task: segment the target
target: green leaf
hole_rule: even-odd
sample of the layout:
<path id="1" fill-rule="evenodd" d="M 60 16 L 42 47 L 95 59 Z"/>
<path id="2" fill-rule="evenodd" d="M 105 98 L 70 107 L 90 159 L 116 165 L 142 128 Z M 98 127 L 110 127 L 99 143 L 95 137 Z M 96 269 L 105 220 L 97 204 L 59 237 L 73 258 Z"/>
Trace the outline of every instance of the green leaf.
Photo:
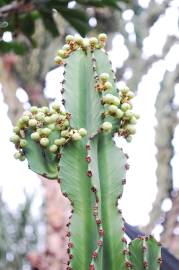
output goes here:
<path id="1" fill-rule="evenodd" d="M 19 55 L 22 55 L 28 51 L 28 50 L 27 46 L 23 43 L 15 42 L 17 41 L 6 42 L 2 40 L 0 42 L 0 53 L 6 53 L 13 52 Z"/>
<path id="2" fill-rule="evenodd" d="M 26 14 L 24 15 L 19 17 L 19 20 L 21 31 L 28 37 L 33 35 L 35 30 L 35 23 L 33 17 L 32 18 L 31 14 Z"/>
<path id="3" fill-rule="evenodd" d="M 63 7 L 59 7 L 61 8 L 57 8 L 57 9 L 61 14 L 83 37 L 89 30 L 88 18 L 87 16 L 84 12 L 78 9 L 70 9 Z"/>
<path id="4" fill-rule="evenodd" d="M 55 21 L 54 21 L 52 13 L 48 11 L 42 10 L 44 11 L 40 10 L 39 11 L 39 12 L 41 16 L 43 22 L 46 29 L 51 33 L 53 37 L 55 37 L 59 36 L 59 32 Z"/>

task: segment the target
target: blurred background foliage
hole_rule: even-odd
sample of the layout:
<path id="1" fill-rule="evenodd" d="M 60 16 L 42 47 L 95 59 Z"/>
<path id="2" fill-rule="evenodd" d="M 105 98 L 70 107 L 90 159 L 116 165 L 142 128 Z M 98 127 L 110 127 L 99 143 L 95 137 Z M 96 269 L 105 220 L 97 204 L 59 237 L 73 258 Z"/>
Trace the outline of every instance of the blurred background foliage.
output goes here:
<path id="1" fill-rule="evenodd" d="M 133 91 L 137 90 L 142 79 L 154 65 L 165 59 L 173 46 L 179 42 L 179 37 L 173 33 L 168 34 L 160 54 L 151 53 L 148 57 L 144 57 L 143 52 L 144 42 L 149 35 L 153 26 L 157 23 L 170 7 L 171 3 L 176 1 L 166 0 L 160 1 L 150 0 L 147 9 L 142 5 L 142 1 L 112 0 L 79 0 L 75 1 L 63 0 L 19 0 L 15 1 L 7 0 L 0 0 L 0 80 L 5 103 L 8 105 L 8 114 L 13 124 L 25 108 L 31 105 L 41 106 L 49 103 L 52 98 L 47 96 L 44 91 L 47 73 L 56 68 L 53 61 L 56 51 L 64 42 L 65 35 L 79 32 L 82 36 L 89 35 L 95 35 L 100 32 L 106 32 L 109 37 L 107 47 L 108 51 L 112 49 L 114 37 L 120 34 L 128 54 L 122 64 L 116 67 L 117 79 L 126 82 Z M 16 213 L 12 213 L 0 196 L 0 269 L 31 269 L 28 261 L 30 261 L 32 269 L 47 270 L 62 270 L 65 266 L 65 221 L 69 212 L 68 204 L 59 193 L 58 184 L 43 181 L 45 193 L 44 208 L 46 224 L 46 240 L 44 249 L 40 253 L 36 252 L 39 240 L 38 227 L 40 222 L 40 217 L 36 219 L 32 216 L 31 209 L 34 199 L 26 195 L 26 203 L 20 206 Z M 179 235 L 174 233 L 179 226 L 179 212 L 178 203 L 179 195 L 173 183 L 173 170 L 171 164 L 174 154 L 174 147 L 172 142 L 178 122 L 178 107 L 174 104 L 175 94 L 175 87 L 179 80 L 179 63 L 173 72 L 167 70 L 163 73 L 162 80 L 156 102 L 156 115 L 157 121 L 155 133 L 155 142 L 157 149 L 157 172 L 158 190 L 156 198 L 153 204 L 148 225 L 143 230 L 150 233 L 158 223 L 162 223 L 163 229 L 161 236 L 162 243 L 172 251 L 175 255 L 179 257 Z M 23 104 L 17 97 L 17 88 L 23 89 L 28 97 L 28 104 Z M 170 200 L 173 207 L 167 213 L 162 210 L 162 204 L 166 198 Z M 123 15 L 126 10 L 131 14 L 130 18 L 126 20 Z"/>

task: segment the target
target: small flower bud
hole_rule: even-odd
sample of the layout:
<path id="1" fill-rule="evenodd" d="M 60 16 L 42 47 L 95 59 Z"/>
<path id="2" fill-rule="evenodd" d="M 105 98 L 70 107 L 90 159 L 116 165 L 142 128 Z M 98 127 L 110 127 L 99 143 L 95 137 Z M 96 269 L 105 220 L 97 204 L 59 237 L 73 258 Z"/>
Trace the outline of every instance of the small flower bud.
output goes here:
<path id="1" fill-rule="evenodd" d="M 69 135 L 69 131 L 68 130 L 65 130 L 61 131 L 61 136 L 64 137 L 68 137 Z"/>
<path id="2" fill-rule="evenodd" d="M 27 140 L 23 139 L 21 140 L 20 141 L 20 145 L 23 149 L 27 144 Z"/>
<path id="3" fill-rule="evenodd" d="M 38 141 L 40 138 L 40 134 L 37 132 L 33 132 L 31 135 L 31 139 L 35 141 Z"/>
<path id="4" fill-rule="evenodd" d="M 16 126 L 16 127 L 13 128 L 14 133 L 18 134 L 20 130 L 20 128 Z"/>
<path id="5" fill-rule="evenodd" d="M 70 46 L 67 44 L 65 44 L 62 49 L 65 51 L 66 51 L 70 50 Z"/>
<path id="6" fill-rule="evenodd" d="M 120 90 L 123 94 L 127 94 L 130 90 L 127 86 L 125 86 L 120 89 Z"/>
<path id="7" fill-rule="evenodd" d="M 41 138 L 40 140 L 40 144 L 45 147 L 47 147 L 49 143 L 49 139 L 47 138 Z"/>
<path id="8" fill-rule="evenodd" d="M 33 114 L 37 113 L 38 112 L 38 108 L 36 106 L 32 106 L 31 109 L 30 109 Z"/>
<path id="9" fill-rule="evenodd" d="M 22 123 L 27 123 L 29 120 L 29 116 L 26 115 L 21 118 Z"/>
<path id="10" fill-rule="evenodd" d="M 20 141 L 20 137 L 18 135 L 14 134 L 10 139 L 10 141 L 16 144 L 17 143 Z"/>
<path id="11" fill-rule="evenodd" d="M 52 109 L 54 109 L 56 111 L 60 111 L 60 106 L 57 102 L 53 102 L 52 105 Z"/>
<path id="12" fill-rule="evenodd" d="M 133 116 L 130 120 L 130 124 L 136 124 L 137 122 L 137 120 L 135 116 Z"/>
<path id="13" fill-rule="evenodd" d="M 124 112 L 125 117 L 130 118 L 134 115 L 133 114 L 132 110 L 127 110 L 126 112 L 125 110 L 125 114 Z"/>
<path id="14" fill-rule="evenodd" d="M 64 50 L 58 50 L 57 55 L 61 57 L 61 58 L 65 58 L 65 54 Z"/>
<path id="15" fill-rule="evenodd" d="M 79 35 L 78 34 L 74 36 L 75 41 L 78 45 L 82 45 L 83 41 L 83 38 Z"/>
<path id="16" fill-rule="evenodd" d="M 82 128 L 79 129 L 79 134 L 83 137 L 87 135 L 87 133 L 86 129 Z"/>
<path id="17" fill-rule="evenodd" d="M 38 112 L 35 117 L 36 119 L 36 120 L 40 121 L 44 121 L 45 116 L 43 112 Z"/>
<path id="18" fill-rule="evenodd" d="M 128 124 L 130 125 L 126 125 L 125 128 L 128 132 L 129 131 L 130 134 L 135 134 L 136 133 L 136 129 L 134 125 Z"/>
<path id="19" fill-rule="evenodd" d="M 49 147 L 50 152 L 55 153 L 58 149 L 57 145 L 54 144 Z"/>
<path id="20" fill-rule="evenodd" d="M 110 105 L 108 109 L 110 114 L 117 114 L 118 110 L 117 106 L 113 105 Z"/>
<path id="21" fill-rule="evenodd" d="M 114 97 L 113 100 L 113 104 L 117 106 L 120 105 L 120 99 L 118 97 Z"/>
<path id="22" fill-rule="evenodd" d="M 60 65 L 64 62 L 63 61 L 61 57 L 57 55 L 54 59 L 54 62 L 59 65 Z"/>
<path id="23" fill-rule="evenodd" d="M 122 118 L 124 113 L 123 112 L 122 110 L 118 109 L 116 114 L 117 116 L 117 118 L 121 119 Z"/>
<path id="24" fill-rule="evenodd" d="M 110 132 L 112 129 L 112 124 L 109 122 L 104 122 L 101 127 L 103 131 L 108 132 Z"/>
<path id="25" fill-rule="evenodd" d="M 20 159 L 21 155 L 21 153 L 20 152 L 16 152 L 14 155 L 15 160 L 16 159 Z"/>
<path id="26" fill-rule="evenodd" d="M 125 112 L 126 111 L 130 109 L 131 109 L 131 105 L 128 103 L 123 103 L 121 106 L 121 110 Z"/>
<path id="27" fill-rule="evenodd" d="M 40 107 L 40 111 L 45 114 L 49 112 L 49 108 L 45 106 L 44 105 L 41 109 Z"/>
<path id="28" fill-rule="evenodd" d="M 111 90 L 112 88 L 112 84 L 108 81 L 104 83 L 104 89 L 107 90 Z"/>
<path id="29" fill-rule="evenodd" d="M 126 140 L 129 144 L 132 140 L 132 135 L 130 135 L 126 137 Z"/>
<path id="30" fill-rule="evenodd" d="M 67 43 L 71 43 L 70 42 L 74 41 L 74 37 L 71 35 L 67 35 L 65 40 L 66 40 Z"/>
<path id="31" fill-rule="evenodd" d="M 30 117 L 31 116 L 31 112 L 27 111 L 26 110 L 23 114 L 23 116 L 27 116 Z"/>
<path id="32" fill-rule="evenodd" d="M 135 94 L 131 91 L 130 90 L 127 94 L 127 97 L 130 99 L 134 98 Z"/>
<path id="33" fill-rule="evenodd" d="M 103 82 L 107 82 L 109 79 L 109 74 L 107 73 L 101 73 L 103 74 L 99 74 L 101 75 L 99 76 L 101 81 Z"/>
<path id="34" fill-rule="evenodd" d="M 98 36 L 98 38 L 100 41 L 105 42 L 107 39 L 107 35 L 104 33 L 100 33 Z"/>
<path id="35" fill-rule="evenodd" d="M 82 44 L 83 47 L 86 48 L 89 46 L 89 39 L 88 38 L 84 38 Z"/>
<path id="36" fill-rule="evenodd" d="M 61 139 L 56 139 L 54 142 L 55 145 L 60 146 L 64 145 L 66 141 L 66 139 L 64 138 L 59 138 Z"/>
<path id="37" fill-rule="evenodd" d="M 89 40 L 90 45 L 93 47 L 95 47 L 98 43 L 98 42 L 97 38 L 93 37 L 92 36 Z"/>
<path id="38" fill-rule="evenodd" d="M 33 119 L 30 119 L 28 123 L 30 127 L 35 127 L 37 124 L 37 120 Z"/>
<path id="39" fill-rule="evenodd" d="M 46 128 L 41 129 L 41 134 L 43 134 L 43 135 L 47 136 L 51 133 L 51 129 L 50 129 L 46 127 Z"/>
<path id="40" fill-rule="evenodd" d="M 72 139 L 75 141 L 77 141 L 82 139 L 81 135 L 77 132 L 76 132 L 72 135 Z"/>

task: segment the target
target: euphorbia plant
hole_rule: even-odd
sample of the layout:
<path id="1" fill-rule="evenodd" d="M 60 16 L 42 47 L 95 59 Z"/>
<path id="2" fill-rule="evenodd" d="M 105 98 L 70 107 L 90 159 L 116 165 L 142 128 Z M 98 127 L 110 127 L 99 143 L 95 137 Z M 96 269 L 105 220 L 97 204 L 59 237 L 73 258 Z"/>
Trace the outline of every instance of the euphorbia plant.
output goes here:
<path id="1" fill-rule="evenodd" d="M 97 38 L 83 38 L 79 36 L 67 36 L 66 40 L 67 44 L 59 51 L 55 60 L 57 64 L 64 65 L 64 77 L 62 83 L 63 102 L 65 109 L 64 111 L 59 104 L 53 103 L 50 109 L 46 107 L 38 108 L 33 106 L 30 111 L 25 112 L 14 129 L 14 135 L 11 139 L 15 144 L 18 151 L 14 157 L 18 159 L 23 160 L 27 158 L 30 169 L 43 176 L 50 179 L 58 179 L 63 193 L 70 200 L 73 210 L 67 226 L 68 230 L 67 236 L 69 240 L 67 251 L 69 255 L 66 270 L 119 270 L 132 269 L 141 270 L 145 269 L 156 270 L 160 268 L 161 259 L 159 245 L 152 236 L 137 238 L 128 245 L 124 235 L 125 230 L 121 213 L 117 208 L 118 202 L 122 195 L 126 172 L 128 168 L 127 157 L 115 144 L 113 138 L 115 133 L 123 137 L 130 142 L 135 131 L 135 126 L 138 116 L 132 110 L 131 98 L 135 95 L 126 87 L 119 90 L 116 85 L 116 79 L 104 47 L 106 40 L 106 34 L 100 34 Z"/>

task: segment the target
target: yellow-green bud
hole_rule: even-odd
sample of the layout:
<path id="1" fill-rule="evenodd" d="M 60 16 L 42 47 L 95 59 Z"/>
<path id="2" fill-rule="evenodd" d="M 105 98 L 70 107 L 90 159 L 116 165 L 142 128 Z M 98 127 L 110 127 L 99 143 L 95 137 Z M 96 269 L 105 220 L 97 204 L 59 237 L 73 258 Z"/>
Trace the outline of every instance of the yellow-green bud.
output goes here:
<path id="1" fill-rule="evenodd" d="M 16 144 L 17 143 L 20 141 L 20 137 L 18 135 L 14 134 L 10 139 L 10 141 Z"/>
<path id="2" fill-rule="evenodd" d="M 33 114 L 37 113 L 38 111 L 38 107 L 34 106 L 32 106 L 31 109 L 30 109 Z"/>
<path id="3" fill-rule="evenodd" d="M 65 51 L 66 51 L 70 50 L 70 46 L 67 44 L 65 44 L 62 49 Z"/>
<path id="4" fill-rule="evenodd" d="M 130 134 L 135 134 L 136 132 L 136 130 L 135 125 L 128 124 L 130 125 L 126 125 L 125 128 Z"/>
<path id="5" fill-rule="evenodd" d="M 31 139 L 35 141 L 38 141 L 40 138 L 40 134 L 37 132 L 33 132 L 31 135 Z"/>
<path id="6" fill-rule="evenodd" d="M 62 65 L 63 60 L 62 59 L 58 54 L 54 59 L 55 63 L 60 65 L 61 63 Z"/>
<path id="7" fill-rule="evenodd" d="M 105 42 L 107 39 L 107 35 L 104 33 L 100 33 L 98 36 L 98 38 L 100 41 Z"/>
<path id="8" fill-rule="evenodd" d="M 113 105 L 110 105 L 108 109 L 110 114 L 117 114 L 118 110 L 117 106 Z"/>
<path id="9" fill-rule="evenodd" d="M 55 153 L 58 149 L 57 145 L 54 144 L 49 147 L 50 152 Z"/>
<path id="10" fill-rule="evenodd" d="M 46 127 L 46 128 L 41 129 L 41 134 L 43 134 L 43 135 L 47 136 L 51 133 L 51 129 L 50 129 Z"/>
<path id="11" fill-rule="evenodd" d="M 28 123 L 30 127 L 35 127 L 37 124 L 37 120 L 33 119 L 30 119 Z"/>
<path id="12" fill-rule="evenodd" d="M 56 111 L 60 111 L 60 106 L 57 102 L 53 102 L 52 105 L 52 109 L 54 109 Z"/>
<path id="13" fill-rule="evenodd" d="M 60 58 L 65 58 L 65 54 L 64 50 L 58 50 L 57 55 L 58 53 L 58 56 L 62 57 Z"/>
<path id="14" fill-rule="evenodd" d="M 125 110 L 125 114 L 124 112 L 125 117 L 130 118 L 134 115 L 133 114 L 132 110 L 127 110 L 126 112 Z"/>
<path id="15" fill-rule="evenodd" d="M 101 81 L 106 82 L 109 80 L 109 74 L 107 73 L 102 73 L 103 74 L 99 74 L 101 75 L 99 76 Z"/>
<path id="16" fill-rule="evenodd" d="M 133 116 L 130 120 L 130 124 L 136 124 L 137 122 L 137 120 L 135 116 Z"/>
<path id="17" fill-rule="evenodd" d="M 26 110 L 23 114 L 23 116 L 27 116 L 30 117 L 32 115 L 31 112 L 27 111 Z"/>
<path id="18" fill-rule="evenodd" d="M 27 144 L 27 140 L 23 139 L 21 140 L 20 141 L 20 145 L 23 149 Z"/>
<path id="19" fill-rule="evenodd" d="M 87 133 L 86 129 L 82 128 L 79 129 L 79 134 L 83 137 L 87 135 Z"/>
<path id="20" fill-rule="evenodd" d="M 74 38 L 76 42 L 78 45 L 82 45 L 83 41 L 83 38 L 79 35 L 75 35 Z"/>
<path id="21" fill-rule="evenodd" d="M 71 35 L 67 35 L 66 38 L 66 42 L 69 43 L 72 41 L 74 41 L 74 37 Z"/>
<path id="22" fill-rule="evenodd" d="M 117 112 L 116 116 L 117 114 L 117 118 L 121 119 L 122 118 L 124 113 L 123 112 L 122 110 L 118 109 Z"/>
<path id="23" fill-rule="evenodd" d="M 38 121 L 43 121 L 45 117 L 44 113 L 42 112 L 38 112 L 35 117 Z"/>
<path id="24" fill-rule="evenodd" d="M 61 136 L 64 137 L 68 137 L 69 135 L 69 131 L 68 130 L 65 130 L 61 131 Z"/>
<path id="25" fill-rule="evenodd" d="M 104 83 L 104 89 L 107 90 L 111 90 L 112 88 L 112 84 L 108 81 Z"/>
<path id="26" fill-rule="evenodd" d="M 121 106 L 121 110 L 125 112 L 126 111 L 130 109 L 131 109 L 131 105 L 128 103 L 123 103 Z"/>
<path id="27" fill-rule="evenodd" d="M 89 42 L 91 46 L 95 46 L 99 43 L 98 42 L 97 38 L 93 37 L 91 37 L 90 39 L 89 37 Z"/>
<path id="28" fill-rule="evenodd" d="M 126 137 L 126 140 L 129 144 L 132 140 L 132 136 L 130 135 Z"/>
<path id="29" fill-rule="evenodd" d="M 21 155 L 21 153 L 20 152 L 16 152 L 14 155 L 15 160 L 16 159 L 20 159 Z"/>
<path id="30" fill-rule="evenodd" d="M 49 139 L 47 138 L 41 138 L 40 140 L 40 144 L 45 147 L 47 147 L 49 143 Z"/>
<path id="31" fill-rule="evenodd" d="M 44 105 L 41 109 L 40 107 L 40 111 L 45 114 L 49 112 L 49 108 L 45 106 Z"/>
<path id="32" fill-rule="evenodd" d="M 112 128 L 112 124 L 109 122 L 104 122 L 101 127 L 103 131 L 107 132 L 111 132 Z"/>
<path id="33" fill-rule="evenodd" d="M 55 145 L 60 146 L 64 145 L 66 141 L 66 139 L 64 138 L 59 138 L 61 139 L 56 139 L 54 142 Z"/>
<path id="34" fill-rule="evenodd" d="M 114 96 L 113 100 L 113 104 L 117 106 L 120 105 L 120 99 L 119 98 Z"/>
<path id="35" fill-rule="evenodd" d="M 29 120 L 29 116 L 26 115 L 22 117 L 21 120 L 23 123 L 27 123 Z"/>
<path id="36" fill-rule="evenodd" d="M 82 139 L 81 135 L 77 132 L 76 132 L 72 135 L 72 139 L 75 141 L 77 141 Z"/>
<path id="37" fill-rule="evenodd" d="M 19 133 L 20 129 L 19 127 L 15 126 L 13 129 L 14 133 L 17 133 L 15 134 Z"/>
<path id="38" fill-rule="evenodd" d="M 127 94 L 127 95 L 129 98 L 130 99 L 134 98 L 135 95 L 134 94 L 132 91 L 129 91 Z"/>
<path id="39" fill-rule="evenodd" d="M 125 86 L 120 89 L 120 90 L 123 94 L 127 94 L 130 90 L 129 87 Z"/>

